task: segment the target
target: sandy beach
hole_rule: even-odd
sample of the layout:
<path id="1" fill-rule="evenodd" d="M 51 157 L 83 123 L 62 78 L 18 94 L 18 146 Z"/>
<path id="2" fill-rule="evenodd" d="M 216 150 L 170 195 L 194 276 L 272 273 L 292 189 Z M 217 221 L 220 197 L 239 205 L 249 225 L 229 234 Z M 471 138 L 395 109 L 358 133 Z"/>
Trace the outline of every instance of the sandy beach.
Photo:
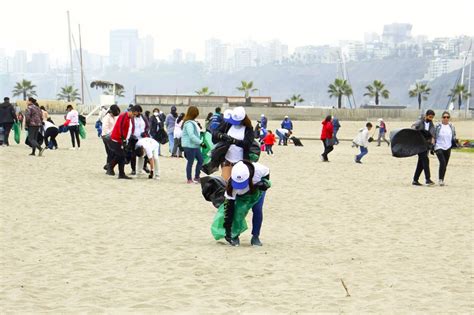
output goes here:
<path id="1" fill-rule="evenodd" d="M 322 145 L 320 141 L 303 141 L 304 147 L 274 146 L 275 156 L 262 155 L 261 162 L 270 167 L 273 186 L 267 193 L 261 239 L 264 245 L 261 249 L 250 246 L 250 230 L 241 235 L 241 247 L 234 248 L 212 238 L 210 227 L 216 209 L 201 196 L 200 185 L 185 185 L 185 159 L 160 158 L 161 181 L 153 181 L 143 177 L 126 182 L 104 174 L 105 154 L 102 141 L 96 135 L 92 118 L 88 124 L 88 135 L 80 151 L 71 151 L 69 133 L 58 136 L 59 150 L 45 152 L 42 158 L 28 156 L 29 150 L 24 144 L 0 148 L 1 209 L 0 214 L 0 313 L 63 313 L 96 312 L 233 314 L 306 313 L 447 313 L 474 313 L 473 284 L 473 227 L 474 153 L 453 152 L 447 171 L 445 187 L 413 187 L 411 183 L 417 157 L 394 159 L 387 145 L 371 145 L 362 165 L 354 163 L 353 156 L 359 152 L 343 140 L 329 156 L 330 163 L 321 163 Z M 319 137 L 321 128 L 320 122 L 294 122 L 296 136 Z M 352 139 L 365 122 L 341 122 L 340 138 Z M 474 121 L 455 122 L 459 139 L 474 138 Z M 430 156 L 432 178 L 437 181 L 438 162 L 435 156 Z M 388 122 L 388 129 L 410 126 L 411 122 Z M 347 287 L 351 297 L 346 295 L 341 278 Z M 271 121 L 270 128 L 277 126 L 279 122 Z"/>

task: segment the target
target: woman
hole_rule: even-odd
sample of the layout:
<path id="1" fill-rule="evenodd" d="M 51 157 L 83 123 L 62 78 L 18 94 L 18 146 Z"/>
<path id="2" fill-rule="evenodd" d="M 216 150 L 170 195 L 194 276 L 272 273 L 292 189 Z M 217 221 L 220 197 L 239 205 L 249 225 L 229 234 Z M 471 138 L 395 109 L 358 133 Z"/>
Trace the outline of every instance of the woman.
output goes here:
<path id="1" fill-rule="evenodd" d="M 174 136 L 174 144 L 171 157 L 177 157 L 182 158 L 182 148 L 181 141 L 182 133 L 183 119 L 185 115 L 184 113 L 181 113 L 176 120 L 176 121 L 173 134 Z"/>
<path id="2" fill-rule="evenodd" d="M 58 145 L 56 140 L 56 136 L 57 136 L 59 132 L 58 127 L 53 124 L 50 120 L 45 120 L 43 123 L 43 137 L 45 145 L 45 147 L 51 150 L 56 150 L 58 149 Z"/>
<path id="3" fill-rule="evenodd" d="M 140 105 L 136 105 L 139 110 L 139 115 L 134 118 L 134 126 L 133 133 L 130 139 L 129 144 L 130 148 L 132 148 L 131 153 L 131 158 L 130 162 L 132 171 L 130 175 L 136 175 L 136 166 L 137 156 L 135 153 L 135 145 L 140 139 L 148 137 L 149 129 L 148 120 L 143 117 L 142 113 L 143 109 Z M 142 161 L 142 157 L 139 157 L 140 161 L 139 160 L 139 165 L 147 165 Z"/>
<path id="4" fill-rule="evenodd" d="M 153 115 L 151 116 L 149 126 L 150 124 L 150 136 L 154 139 L 159 143 L 160 143 L 160 147 L 161 149 L 161 144 L 163 139 L 160 139 L 163 137 L 164 125 L 164 120 L 163 122 L 160 116 L 160 111 L 158 108 L 154 108 L 153 111 Z M 159 155 L 161 155 L 161 151 L 159 148 Z"/>
<path id="5" fill-rule="evenodd" d="M 322 140 L 324 147 L 324 151 L 321 155 L 321 158 L 323 162 L 329 162 L 328 158 L 328 154 L 333 150 L 334 143 L 333 134 L 332 115 L 328 115 L 322 122 L 323 127 L 322 130 L 320 138 Z"/>
<path id="6" fill-rule="evenodd" d="M 199 112 L 198 108 L 194 106 L 190 106 L 187 111 L 186 115 L 184 116 L 183 123 L 182 139 L 181 140 L 184 153 L 187 163 L 186 169 L 187 183 L 190 184 L 194 183 L 198 184 L 200 181 L 200 171 L 203 163 L 203 159 L 200 150 L 201 143 L 200 134 L 200 129 L 195 119 L 199 116 Z M 195 159 L 197 159 L 197 164 L 196 166 L 194 180 L 192 178 L 192 167 Z"/>
<path id="7" fill-rule="evenodd" d="M 120 113 L 120 108 L 116 105 L 111 105 L 106 115 L 102 119 L 102 132 L 101 136 L 104 144 L 107 157 L 106 159 L 106 163 L 104 166 L 104 170 L 108 171 L 108 167 L 111 162 L 113 158 L 113 153 L 107 144 L 107 138 L 110 138 L 110 134 L 112 131 L 116 121 Z M 112 169 L 110 172 L 107 172 L 108 175 L 116 175 Z"/>
<path id="8" fill-rule="evenodd" d="M 66 121 L 65 120 L 64 126 L 67 126 L 71 136 L 72 148 L 69 149 L 72 150 L 76 150 L 76 146 L 75 139 L 77 142 L 77 148 L 79 151 L 80 147 L 79 126 L 79 115 L 77 111 L 73 109 L 73 105 L 67 105 L 66 109 L 67 113 L 65 117 Z"/>
<path id="9" fill-rule="evenodd" d="M 247 115 L 243 107 L 236 107 L 232 112 L 229 119 L 225 119 L 225 114 L 224 117 L 225 122 L 214 132 L 212 142 L 217 143 L 223 141 L 231 144 L 225 156 L 225 161 L 222 165 L 222 178 L 227 181 L 231 175 L 232 166 L 236 163 L 244 159 L 249 160 L 250 149 L 254 140 L 254 133 L 251 121 Z"/>
<path id="10" fill-rule="evenodd" d="M 42 112 L 43 122 L 48 121 L 49 119 L 49 114 L 44 106 L 40 106 L 40 108 Z"/>
<path id="11" fill-rule="evenodd" d="M 261 164 L 245 160 L 237 163 L 232 167 L 231 177 L 227 184 L 224 195 L 225 201 L 219 208 L 211 228 L 211 232 L 216 240 L 224 237 L 229 244 L 233 246 L 239 246 L 240 242 L 239 235 L 248 228 L 244 219 L 251 208 L 253 213 L 252 224 L 252 234 L 251 245 L 258 246 L 262 246 L 259 236 L 263 220 L 263 205 L 266 191 L 271 185 L 269 178 L 269 168 Z"/>
<path id="12" fill-rule="evenodd" d="M 434 149 L 440 163 L 439 168 L 439 186 L 445 186 L 444 180 L 446 171 L 450 156 L 451 150 L 453 144 L 456 140 L 456 134 L 454 126 L 449 122 L 450 116 L 449 112 L 445 111 L 442 115 L 442 122 L 435 127 L 435 144 Z"/>

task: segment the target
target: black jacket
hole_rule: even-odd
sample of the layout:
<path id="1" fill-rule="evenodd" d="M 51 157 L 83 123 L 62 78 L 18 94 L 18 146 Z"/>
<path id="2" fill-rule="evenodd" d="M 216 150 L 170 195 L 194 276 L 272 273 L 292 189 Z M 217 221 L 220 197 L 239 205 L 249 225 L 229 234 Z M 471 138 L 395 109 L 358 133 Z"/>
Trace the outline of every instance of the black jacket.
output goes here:
<path id="1" fill-rule="evenodd" d="M 17 119 L 16 115 L 15 110 L 12 104 L 8 102 L 5 102 L 0 104 L 0 123 L 12 123 L 16 121 Z"/>
<path id="2" fill-rule="evenodd" d="M 240 147 L 243 148 L 243 159 L 249 160 L 249 157 L 250 149 L 253 143 L 254 139 L 254 132 L 252 127 L 246 127 L 245 130 L 244 140 L 236 140 L 235 146 L 236 145 Z M 222 134 L 227 134 L 232 125 L 228 123 L 222 123 L 217 130 L 214 131 L 212 135 L 212 139 L 213 143 L 217 143 L 221 141 L 220 136 Z"/>

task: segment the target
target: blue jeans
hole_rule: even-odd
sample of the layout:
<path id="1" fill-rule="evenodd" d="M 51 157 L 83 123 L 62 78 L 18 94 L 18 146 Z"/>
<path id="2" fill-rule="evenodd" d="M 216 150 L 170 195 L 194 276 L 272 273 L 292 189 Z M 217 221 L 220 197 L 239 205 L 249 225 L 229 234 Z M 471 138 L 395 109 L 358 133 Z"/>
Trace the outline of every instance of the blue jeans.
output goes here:
<path id="1" fill-rule="evenodd" d="M 259 200 L 252 208 L 253 215 L 252 220 L 252 235 L 255 236 L 259 236 L 263 220 L 263 205 L 265 197 L 266 191 L 265 193 L 264 191 Z"/>
<path id="2" fill-rule="evenodd" d="M 359 162 L 367 153 L 368 155 L 368 149 L 365 147 L 361 146 L 359 147 L 360 149 L 361 154 L 360 152 L 360 154 L 356 156 L 356 158 Z"/>
<path id="3" fill-rule="evenodd" d="M 287 142 L 287 137 L 281 133 L 277 130 L 276 129 L 276 133 L 279 139 L 278 144 L 278 145 L 282 145 L 281 144 L 282 141 L 285 145 Z"/>
<path id="4" fill-rule="evenodd" d="M 171 155 L 174 145 L 174 132 L 168 132 L 169 146 L 169 152 Z"/>
<path id="5" fill-rule="evenodd" d="M 195 171 L 195 178 L 199 178 L 200 176 L 200 172 L 203 162 L 203 158 L 200 151 L 200 148 L 188 148 L 184 147 L 184 154 L 187 161 L 186 170 L 186 175 L 188 180 L 192 180 L 192 167 L 195 159 L 197 159 L 197 163 Z"/>
<path id="6" fill-rule="evenodd" d="M 335 141 L 335 145 L 339 144 L 339 141 L 337 137 L 338 129 L 334 129 L 333 132 L 333 137 Z"/>

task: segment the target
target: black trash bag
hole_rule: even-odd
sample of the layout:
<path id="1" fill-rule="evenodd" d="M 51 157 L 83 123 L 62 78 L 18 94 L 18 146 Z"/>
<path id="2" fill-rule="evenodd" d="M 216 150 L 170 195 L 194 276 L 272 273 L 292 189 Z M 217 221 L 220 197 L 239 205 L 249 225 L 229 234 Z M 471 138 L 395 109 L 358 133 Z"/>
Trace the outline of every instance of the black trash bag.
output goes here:
<path id="1" fill-rule="evenodd" d="M 205 200 L 212 202 L 213 206 L 217 209 L 223 203 L 225 199 L 224 195 L 227 182 L 223 178 L 219 176 L 212 175 L 210 176 L 205 176 L 200 179 L 202 194 Z"/>
<path id="2" fill-rule="evenodd" d="M 211 152 L 211 158 L 209 162 L 203 165 L 202 170 L 205 174 L 209 175 L 215 172 L 219 169 L 219 167 L 225 160 L 225 156 L 228 150 L 229 149 L 230 143 L 223 141 L 217 143 Z"/>
<path id="3" fill-rule="evenodd" d="M 79 115 L 79 122 L 83 124 L 81 125 L 84 125 L 85 127 L 86 123 L 86 117 L 82 115 Z"/>
<path id="4" fill-rule="evenodd" d="M 427 131 L 423 130 L 421 131 L 409 128 L 405 128 L 407 129 L 402 129 L 393 131 L 391 135 L 391 146 L 392 156 L 401 158 L 413 156 L 418 154 L 429 150 L 431 146 L 430 142 L 431 138 L 431 134 Z"/>
<path id="5" fill-rule="evenodd" d="M 162 128 L 160 128 L 157 132 L 155 138 L 156 141 L 163 145 L 167 143 L 169 141 L 167 132 Z"/>
<path id="6" fill-rule="evenodd" d="M 44 138 L 42 134 L 41 133 L 40 131 L 37 136 L 37 139 L 36 139 L 39 145 L 42 145 L 43 143 Z M 25 142 L 24 142 L 26 145 L 31 147 L 29 140 L 29 139 L 28 135 L 25 139 Z"/>
<path id="7" fill-rule="evenodd" d="M 290 137 L 291 141 L 292 140 L 294 145 L 297 146 L 303 146 L 303 145 L 300 139 L 294 136 Z"/>

